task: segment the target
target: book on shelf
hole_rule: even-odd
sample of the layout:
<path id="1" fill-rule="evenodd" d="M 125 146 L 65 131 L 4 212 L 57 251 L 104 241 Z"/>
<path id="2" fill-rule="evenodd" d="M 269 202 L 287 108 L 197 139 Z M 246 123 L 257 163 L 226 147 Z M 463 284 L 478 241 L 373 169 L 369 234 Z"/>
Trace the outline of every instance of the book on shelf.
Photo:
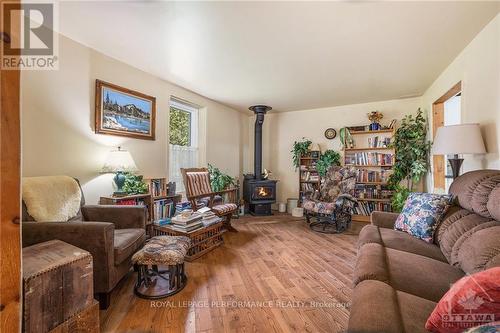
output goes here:
<path id="1" fill-rule="evenodd" d="M 345 165 L 354 165 L 375 166 L 392 166 L 394 159 L 394 154 L 388 154 L 373 152 L 358 152 L 354 153 L 350 153 L 345 155 Z"/>
<path id="2" fill-rule="evenodd" d="M 145 202 L 142 198 L 138 198 L 136 199 L 127 199 L 119 200 L 115 203 L 118 205 L 134 205 L 145 206 Z"/>
<path id="3" fill-rule="evenodd" d="M 374 136 L 375 137 L 370 137 L 366 140 L 368 140 L 368 147 L 371 148 L 388 148 L 391 142 L 391 138 L 390 137 L 386 137 Z"/>
<path id="4" fill-rule="evenodd" d="M 301 181 L 319 181 L 319 175 L 315 172 L 306 171 L 301 174 Z"/>
<path id="5" fill-rule="evenodd" d="M 153 221 L 160 220 L 172 217 L 174 212 L 174 203 L 170 200 L 166 199 L 163 199 L 159 200 L 155 200 L 153 206 Z"/>
<path id="6" fill-rule="evenodd" d="M 314 184 L 308 183 L 302 183 L 301 186 L 301 191 L 304 192 L 314 191 L 315 189 L 313 185 Z"/>
<path id="7" fill-rule="evenodd" d="M 357 178 L 357 182 L 371 182 L 386 183 L 393 172 L 392 170 L 385 170 L 377 171 L 365 169 L 359 169 L 358 171 Z"/>
<path id="8" fill-rule="evenodd" d="M 356 208 L 356 214 L 361 215 L 369 216 L 373 211 L 379 211 L 390 212 L 392 211 L 390 202 L 358 202 L 358 204 Z"/>
<path id="9" fill-rule="evenodd" d="M 355 184 L 355 197 L 359 199 L 390 199 L 394 191 L 388 190 L 385 186 L 375 185 Z"/>

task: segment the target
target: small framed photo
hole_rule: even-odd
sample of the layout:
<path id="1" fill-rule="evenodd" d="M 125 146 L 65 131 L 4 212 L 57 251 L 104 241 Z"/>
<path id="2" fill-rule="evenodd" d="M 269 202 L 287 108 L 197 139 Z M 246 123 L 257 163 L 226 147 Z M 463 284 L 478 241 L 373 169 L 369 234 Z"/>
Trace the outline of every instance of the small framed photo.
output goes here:
<path id="1" fill-rule="evenodd" d="M 96 87 L 95 128 L 95 132 L 101 134 L 105 134 L 130 137 L 140 139 L 155 140 L 156 98 L 125 88 L 96 79 Z"/>

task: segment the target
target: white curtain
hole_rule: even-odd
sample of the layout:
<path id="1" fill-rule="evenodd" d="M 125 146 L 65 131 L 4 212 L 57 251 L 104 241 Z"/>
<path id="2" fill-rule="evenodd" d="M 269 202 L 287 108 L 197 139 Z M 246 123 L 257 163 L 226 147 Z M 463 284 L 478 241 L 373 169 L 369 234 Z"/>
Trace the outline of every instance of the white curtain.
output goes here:
<path id="1" fill-rule="evenodd" d="M 184 185 L 182 179 L 182 175 L 179 168 L 191 168 L 198 167 L 198 147 L 191 147 L 174 145 L 170 144 L 169 147 L 169 171 L 170 175 L 169 180 L 175 182 L 176 182 L 176 192 L 184 192 L 185 190 Z"/>

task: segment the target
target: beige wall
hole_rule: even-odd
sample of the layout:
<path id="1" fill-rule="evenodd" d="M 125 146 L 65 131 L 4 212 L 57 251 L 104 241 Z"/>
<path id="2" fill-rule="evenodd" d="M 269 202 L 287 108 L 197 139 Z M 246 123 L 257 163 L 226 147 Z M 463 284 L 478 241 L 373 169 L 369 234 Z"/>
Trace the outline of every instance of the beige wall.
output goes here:
<path id="1" fill-rule="evenodd" d="M 499 149 L 500 145 L 500 13 L 486 26 L 439 76 L 422 97 L 423 106 L 429 111 L 430 117 L 432 117 L 432 103 L 445 93 L 458 82 L 462 80 L 462 104 L 461 117 L 462 123 L 480 123 L 488 154 L 475 156 L 465 155 L 463 171 L 487 168 L 500 169 Z M 428 189 L 433 189 L 432 177 L 428 177 Z"/>
<path id="2" fill-rule="evenodd" d="M 381 111 L 384 115 L 383 124 L 387 124 L 393 119 L 401 120 L 404 115 L 416 112 L 420 104 L 420 98 L 410 98 L 327 108 L 278 113 L 270 113 L 265 117 L 263 140 L 263 167 L 273 170 L 273 177 L 279 179 L 278 188 L 278 200 L 284 202 L 287 198 L 298 197 L 298 172 L 294 171 L 291 153 L 293 142 L 305 137 L 320 145 L 322 150 L 331 149 L 340 150 L 340 137 L 328 141 L 324 136 L 324 131 L 331 126 L 338 131 L 341 127 L 363 125 L 368 124 L 367 113 L 374 110 Z M 250 146 L 253 150 L 253 130 L 255 118 L 250 116 L 249 121 Z M 249 164 L 253 163 L 253 154 L 249 159 Z M 246 169 L 252 171 L 253 165 Z"/>
<path id="3" fill-rule="evenodd" d="M 212 163 L 231 175 L 237 176 L 242 174 L 248 149 L 248 115 L 237 111 L 162 80 L 119 61 L 115 60 L 65 37 L 60 37 L 59 71 L 22 71 L 22 128 L 23 176 L 32 176 L 66 174 L 80 179 L 88 203 L 97 203 L 99 196 L 112 193 L 112 175 L 100 175 L 99 171 L 108 151 L 119 145 L 130 151 L 141 173 L 146 176 L 167 177 L 168 158 L 168 122 L 169 100 L 171 95 L 184 99 L 202 107 L 200 119 L 200 148 L 203 152 L 200 163 Z M 107 135 L 94 134 L 94 87 L 96 78 L 154 96 L 157 100 L 156 141 L 139 140 Z"/>

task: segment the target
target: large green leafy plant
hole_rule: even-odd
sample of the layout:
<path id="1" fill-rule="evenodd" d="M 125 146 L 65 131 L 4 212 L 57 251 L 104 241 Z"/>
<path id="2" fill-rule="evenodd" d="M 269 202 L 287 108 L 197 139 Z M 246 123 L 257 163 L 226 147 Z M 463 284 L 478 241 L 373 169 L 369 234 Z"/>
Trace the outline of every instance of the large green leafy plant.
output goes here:
<path id="1" fill-rule="evenodd" d="M 294 142 L 292 152 L 291 150 L 293 161 L 293 165 L 294 165 L 296 169 L 300 166 L 300 157 L 306 154 L 309 150 L 309 147 L 311 144 L 313 142 L 305 138 L 302 138 L 302 141 L 296 141 Z"/>
<path id="2" fill-rule="evenodd" d="M 219 169 L 215 167 L 210 164 L 208 164 L 208 170 L 210 177 L 210 181 L 212 190 L 215 192 L 221 191 L 226 189 L 231 185 L 235 185 L 235 179 L 229 175 L 225 174 Z"/>
<path id="3" fill-rule="evenodd" d="M 317 162 L 316 165 L 316 169 L 318 173 L 321 177 L 325 176 L 330 166 L 335 165 L 340 165 L 340 159 L 341 157 L 339 153 L 333 150 L 326 150 L 321 156 Z"/>
<path id="4" fill-rule="evenodd" d="M 395 133 L 394 140 L 391 146 L 395 149 L 396 159 L 392 174 L 389 178 L 388 185 L 395 191 L 392 200 L 392 209 L 397 212 L 401 211 L 409 194 L 413 190 L 413 186 L 418 183 L 428 170 L 429 163 L 428 156 L 429 158 L 430 143 L 427 139 L 427 121 L 422 111 L 419 107 L 416 116 L 408 115 L 403 118 L 401 125 Z"/>
<path id="5" fill-rule="evenodd" d="M 143 180 L 143 176 L 137 175 L 135 175 L 131 173 L 126 173 L 125 176 L 125 182 L 123 186 L 123 191 L 127 193 L 128 194 L 143 194 L 148 192 L 148 186 Z"/>

